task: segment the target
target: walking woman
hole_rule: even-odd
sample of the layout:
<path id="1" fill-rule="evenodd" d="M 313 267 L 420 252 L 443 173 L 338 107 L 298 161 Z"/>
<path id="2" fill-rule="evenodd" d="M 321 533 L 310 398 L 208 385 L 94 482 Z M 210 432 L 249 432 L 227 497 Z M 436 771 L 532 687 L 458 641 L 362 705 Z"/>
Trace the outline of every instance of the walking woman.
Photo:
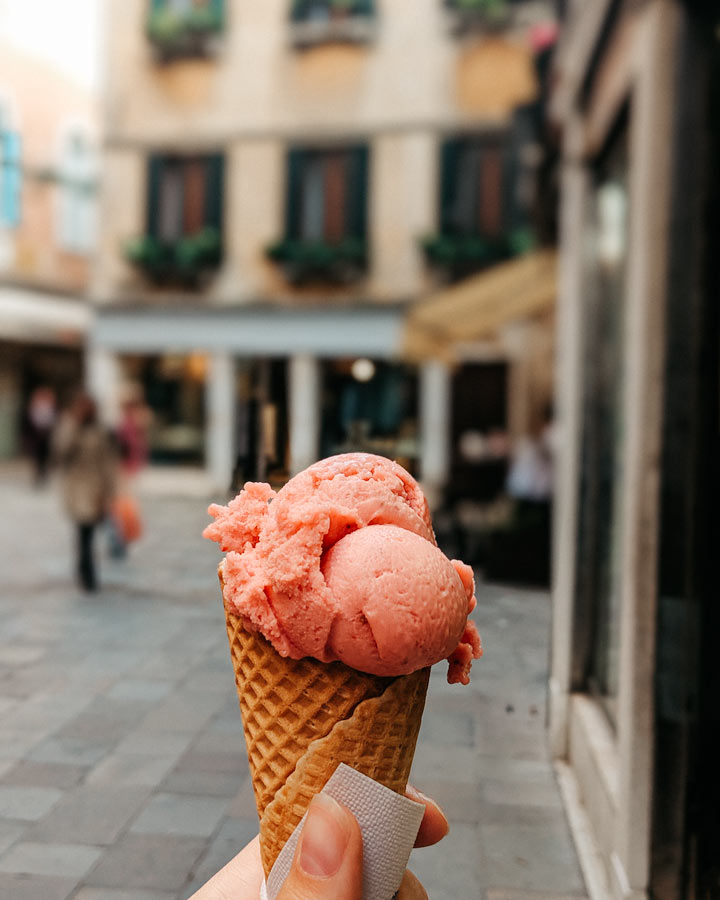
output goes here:
<path id="1" fill-rule="evenodd" d="M 93 540 L 96 527 L 107 515 L 115 490 L 117 470 L 117 449 L 109 433 L 98 422 L 95 400 L 87 394 L 81 392 L 60 421 L 53 439 L 53 458 L 59 472 L 63 497 L 67 512 L 76 526 L 77 554 L 77 574 L 79 583 L 85 591 L 97 591 L 98 583 L 93 548 Z"/>

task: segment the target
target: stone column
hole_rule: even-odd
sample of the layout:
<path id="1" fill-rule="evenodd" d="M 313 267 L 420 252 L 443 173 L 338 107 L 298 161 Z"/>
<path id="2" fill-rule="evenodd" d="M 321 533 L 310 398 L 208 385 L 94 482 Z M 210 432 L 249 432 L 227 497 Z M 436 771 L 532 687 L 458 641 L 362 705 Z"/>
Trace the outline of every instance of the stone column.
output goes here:
<path id="1" fill-rule="evenodd" d="M 532 404 L 531 399 L 532 384 L 531 379 L 531 350 L 533 326 L 529 321 L 521 320 L 508 324 L 502 331 L 502 340 L 510 359 L 507 402 L 507 414 L 508 432 L 513 444 L 530 433 Z"/>
<path id="2" fill-rule="evenodd" d="M 122 381 L 122 373 L 119 358 L 115 352 L 90 344 L 86 350 L 85 361 L 85 387 L 97 402 L 100 419 L 107 425 L 113 425 L 117 423 L 120 412 Z"/>
<path id="3" fill-rule="evenodd" d="M 451 381 L 449 367 L 443 362 L 433 360 L 423 363 L 420 369 L 419 402 L 420 434 L 420 480 L 431 508 L 435 508 L 441 503 L 444 489 L 449 478 L 450 454 L 449 450 L 451 422 Z"/>
<path id="4" fill-rule="evenodd" d="M 229 488 L 233 471 L 235 447 L 235 360 L 230 352 L 214 352 L 209 359 L 206 387 L 207 421 L 206 430 L 206 471 L 212 483 L 213 489 L 226 492 Z"/>
<path id="5" fill-rule="evenodd" d="M 289 402 L 290 466 L 291 474 L 295 474 L 317 460 L 319 451 L 320 421 L 320 368 L 318 359 L 310 355 L 296 355 L 289 359 Z"/>

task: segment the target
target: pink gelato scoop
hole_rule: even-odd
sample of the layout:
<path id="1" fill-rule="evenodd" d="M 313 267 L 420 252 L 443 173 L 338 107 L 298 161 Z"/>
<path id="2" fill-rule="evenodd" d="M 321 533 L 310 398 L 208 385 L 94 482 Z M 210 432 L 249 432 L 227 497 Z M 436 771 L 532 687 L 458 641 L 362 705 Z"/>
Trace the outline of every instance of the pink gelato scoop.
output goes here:
<path id="1" fill-rule="evenodd" d="M 475 604 L 472 569 L 459 561 L 450 561 L 436 546 L 427 504 L 417 483 L 402 467 L 384 458 L 368 454 L 345 454 L 318 462 L 290 480 L 277 494 L 266 484 L 249 483 L 227 507 L 212 505 L 209 511 L 216 519 L 203 532 L 228 552 L 222 564 L 225 602 L 243 618 L 248 628 L 261 632 L 281 655 L 298 659 L 309 655 L 325 662 L 338 660 L 358 670 L 384 676 L 404 675 L 447 658 L 451 664 L 447 681 L 468 683 L 472 659 L 481 656 L 480 636 L 468 616 Z"/>

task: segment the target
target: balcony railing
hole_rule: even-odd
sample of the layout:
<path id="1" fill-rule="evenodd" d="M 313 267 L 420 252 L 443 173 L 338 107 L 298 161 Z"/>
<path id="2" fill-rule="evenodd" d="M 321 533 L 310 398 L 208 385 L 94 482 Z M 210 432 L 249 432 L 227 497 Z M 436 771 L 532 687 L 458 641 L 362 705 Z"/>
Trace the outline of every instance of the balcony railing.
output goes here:
<path id="1" fill-rule="evenodd" d="M 367 248 L 365 240 L 358 238 L 347 238 L 336 243 L 298 239 L 285 239 L 269 246 L 266 251 L 268 258 L 280 265 L 286 278 L 291 284 L 298 285 L 310 283 L 321 283 L 339 285 L 346 285 L 357 281 L 364 276 L 367 266 Z"/>
<path id="2" fill-rule="evenodd" d="M 208 227 L 194 235 L 182 237 L 174 241 L 166 241 L 150 235 L 145 235 L 129 241 L 125 247 L 125 258 L 151 282 L 156 285 L 179 285 L 190 288 L 198 288 L 209 274 L 219 266 L 222 260 L 222 247 L 221 238 L 217 229 Z"/>
<path id="3" fill-rule="evenodd" d="M 291 42 L 298 48 L 313 46 L 317 44 L 333 42 L 352 43 L 364 43 L 373 39 L 375 31 L 374 3 L 370 0 L 295 0 L 291 12 Z"/>
<path id="4" fill-rule="evenodd" d="M 214 5 L 193 7 L 185 12 L 180 12 L 169 7 L 152 10 L 148 15 L 146 33 L 160 59 L 169 60 L 179 58 L 211 55 L 216 51 L 220 36 L 224 28 L 224 17 L 222 9 Z"/>
<path id="5" fill-rule="evenodd" d="M 428 264 L 445 272 L 451 281 L 457 280 L 480 271 L 490 266 L 531 250 L 535 244 L 533 234 L 528 229 L 519 229 L 505 235 L 494 237 L 489 237 L 478 234 L 454 235 L 440 233 L 421 238 L 421 244 Z"/>

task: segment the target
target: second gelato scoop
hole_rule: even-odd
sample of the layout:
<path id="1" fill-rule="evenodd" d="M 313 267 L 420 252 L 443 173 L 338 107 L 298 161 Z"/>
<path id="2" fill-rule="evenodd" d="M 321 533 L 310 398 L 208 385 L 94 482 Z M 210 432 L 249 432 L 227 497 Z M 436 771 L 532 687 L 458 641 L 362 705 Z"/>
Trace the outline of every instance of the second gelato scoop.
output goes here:
<path id="1" fill-rule="evenodd" d="M 325 553 L 321 569 L 338 609 L 326 646 L 333 656 L 354 668 L 380 675 L 406 674 L 450 656 L 461 639 L 473 601 L 472 576 L 462 562 L 452 562 L 432 543 L 412 532 L 390 525 L 377 525 L 358 530 L 341 539 Z"/>

